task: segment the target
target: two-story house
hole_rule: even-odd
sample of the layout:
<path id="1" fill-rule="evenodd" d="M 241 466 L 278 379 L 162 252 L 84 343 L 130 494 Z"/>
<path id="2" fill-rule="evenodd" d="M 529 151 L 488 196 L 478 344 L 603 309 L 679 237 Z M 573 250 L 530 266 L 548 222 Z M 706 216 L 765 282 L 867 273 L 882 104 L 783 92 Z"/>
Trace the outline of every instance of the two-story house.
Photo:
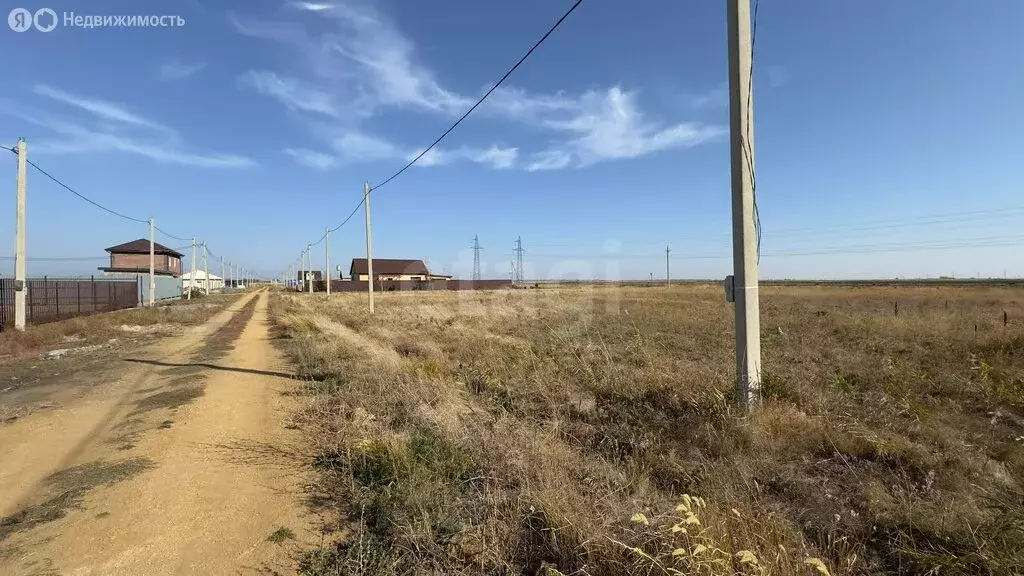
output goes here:
<path id="1" fill-rule="evenodd" d="M 150 242 L 145 239 L 139 239 L 105 249 L 110 255 L 110 267 L 99 267 L 105 276 L 134 276 L 140 274 L 148 274 L 150 267 Z M 154 271 L 156 275 L 162 276 L 179 277 L 182 271 L 181 260 L 182 254 L 157 242 L 153 246 L 155 257 Z"/>

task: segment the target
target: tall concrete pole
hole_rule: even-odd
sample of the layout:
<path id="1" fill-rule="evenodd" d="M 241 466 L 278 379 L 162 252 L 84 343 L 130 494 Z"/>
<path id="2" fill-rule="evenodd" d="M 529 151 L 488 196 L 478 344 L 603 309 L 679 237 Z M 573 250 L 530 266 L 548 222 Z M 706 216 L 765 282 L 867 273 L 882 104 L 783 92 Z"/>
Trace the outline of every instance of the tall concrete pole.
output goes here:
<path id="1" fill-rule="evenodd" d="M 150 234 L 149 251 L 149 286 L 148 305 L 152 307 L 155 305 L 155 224 L 154 219 L 150 218 L 149 221 Z"/>
<path id="2" fill-rule="evenodd" d="M 17 145 L 16 223 L 15 256 L 15 328 L 20 331 L 24 331 L 26 324 L 26 295 L 27 291 L 26 268 L 26 196 L 27 174 L 27 146 L 24 138 L 19 138 Z"/>
<path id="3" fill-rule="evenodd" d="M 306 254 L 308 261 L 308 290 L 311 295 L 313 292 L 313 278 L 311 248 L 311 244 L 307 244 Z"/>
<path id="4" fill-rule="evenodd" d="M 190 269 L 190 280 L 189 287 L 187 295 L 187 299 L 191 301 L 191 296 L 192 290 L 195 286 L 196 280 L 196 241 L 194 237 L 192 239 L 191 268 Z"/>
<path id="5" fill-rule="evenodd" d="M 371 220 L 370 203 L 370 195 L 371 189 L 368 182 L 364 182 L 364 201 L 365 217 L 366 239 L 367 261 L 368 285 L 368 297 L 369 313 L 374 315 L 374 299 L 373 286 L 374 282 L 372 252 Z"/>
<path id="6" fill-rule="evenodd" d="M 326 294 L 329 298 L 331 290 L 331 278 L 330 255 L 330 229 L 328 228 L 325 233 L 325 245 L 326 271 L 325 269 L 326 277 L 325 279 L 326 283 Z"/>
<path id="7" fill-rule="evenodd" d="M 735 303 L 737 381 L 740 403 L 746 408 L 754 408 L 760 400 L 761 357 L 760 353 L 758 251 L 755 212 L 753 176 L 754 164 L 752 81 L 751 24 L 749 0 L 727 0 L 731 155 L 733 246 L 734 273 L 732 286 Z"/>
<path id="8" fill-rule="evenodd" d="M 202 259 L 204 271 L 204 285 L 205 295 L 209 295 L 209 275 L 208 270 L 207 247 L 205 241 L 203 241 L 202 246 L 203 251 L 202 254 Z"/>
<path id="9" fill-rule="evenodd" d="M 226 281 L 227 277 L 225 274 L 225 270 L 224 257 L 222 256 L 220 257 L 221 269 L 221 273 L 222 271 L 221 278 L 222 284 L 221 288 L 223 292 L 226 287 Z"/>
<path id="10" fill-rule="evenodd" d="M 299 292 L 304 292 L 305 290 L 306 277 L 305 260 L 305 250 L 300 252 L 299 265 L 300 265 L 299 280 Z"/>

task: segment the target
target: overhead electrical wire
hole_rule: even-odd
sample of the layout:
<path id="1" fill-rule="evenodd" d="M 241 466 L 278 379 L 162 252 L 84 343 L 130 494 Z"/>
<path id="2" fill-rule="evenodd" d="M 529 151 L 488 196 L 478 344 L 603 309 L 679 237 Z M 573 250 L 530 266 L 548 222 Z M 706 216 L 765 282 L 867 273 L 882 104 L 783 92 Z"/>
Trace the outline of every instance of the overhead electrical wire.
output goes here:
<path id="1" fill-rule="evenodd" d="M 835 254 L 856 254 L 878 252 L 891 252 L 927 250 L 946 250 L 964 248 L 1017 246 L 1024 242 L 1024 236 L 993 236 L 987 237 L 893 243 L 871 244 L 826 247 L 806 250 L 773 250 L 762 253 L 766 257 L 784 257 Z M 664 253 L 641 253 L 565 254 L 535 253 L 531 256 L 539 258 L 582 259 L 661 259 Z M 727 259 L 733 257 L 729 254 L 687 254 L 678 252 L 670 258 L 676 260 L 705 259 Z"/>
<path id="2" fill-rule="evenodd" d="M 371 187 L 371 191 L 381 188 L 403 173 L 407 169 L 412 166 L 438 144 L 478 107 L 523 63 L 577 8 L 584 0 L 578 0 L 553 24 L 543 36 L 535 42 L 523 56 L 470 108 L 424 150 L 396 172 L 376 186 Z"/>
<path id="3" fill-rule="evenodd" d="M 109 208 L 87 197 L 73 189 L 30 160 L 26 159 L 26 163 L 34 168 L 39 172 L 58 185 L 79 198 L 91 204 L 96 207 L 113 215 L 133 222 L 139 223 L 148 224 L 148 220 L 135 218 Z M 16 150 L 12 149 L 12 153 L 17 154 Z"/>
<path id="4" fill-rule="evenodd" d="M 395 172 L 375 186 L 371 186 L 369 192 L 374 191 L 388 184 L 407 170 L 428 153 L 455 129 L 472 113 L 541 46 L 558 27 L 582 4 L 583 0 L 576 0 L 573 4 L 519 59 L 512 67 L 507 70 L 497 82 L 478 99 L 475 103 L 425 149 Z M 337 226 L 329 230 L 333 233 L 349 222 L 366 200 L 365 194 L 363 199 L 357 204 L 349 215 Z M 326 238 L 326 233 L 324 236 L 309 246 L 317 245 Z"/>
<path id="5" fill-rule="evenodd" d="M 186 238 L 177 236 L 169 233 L 154 225 L 154 230 L 172 239 L 183 241 L 191 241 L 191 238 Z"/>
<path id="6" fill-rule="evenodd" d="M 107 261 L 109 257 L 97 256 L 87 256 L 85 257 L 27 257 L 26 261 L 51 262 L 67 262 L 90 261 Z M 5 261 L 14 261 L 16 257 L 6 256 L 1 256 L 0 260 Z"/>
<path id="7" fill-rule="evenodd" d="M 1024 218 L 1024 205 L 999 208 L 942 213 L 904 218 L 893 218 L 842 224 L 828 224 L 817 227 L 786 228 L 763 231 L 764 238 L 782 238 L 808 236 L 821 236 L 833 233 L 841 233 L 845 235 L 858 232 L 868 232 L 892 229 L 902 229 L 938 225 L 943 225 L 951 229 L 955 227 L 950 224 L 965 224 L 980 221 L 989 222 L 998 219 Z M 661 240 L 616 240 L 624 245 L 641 246 L 661 246 L 666 243 L 685 243 L 695 241 L 728 241 L 731 237 L 730 232 L 716 235 L 691 236 Z M 563 242 L 532 244 L 533 247 L 550 248 L 568 248 L 593 244 L 593 241 L 573 242 L 569 239 Z"/>
<path id="8" fill-rule="evenodd" d="M 31 160 L 26 159 L 26 163 L 59 186 L 88 203 L 110 214 L 129 221 L 144 224 L 148 224 L 150 220 L 136 218 L 109 208 L 91 199 L 75 190 Z M 171 238 L 184 241 L 191 240 L 188 238 L 184 238 L 173 235 L 157 227 L 153 227 L 158 231 Z M 17 155 L 15 147 L 8 150 Z"/>
<path id="9" fill-rule="evenodd" d="M 110 214 L 132 222 L 144 224 L 149 224 L 149 220 L 139 219 L 117 211 L 103 205 L 78 192 L 50 173 L 31 160 L 26 159 L 26 163 L 59 186 L 77 197 L 102 210 Z M 27 258 L 27 260 L 46 261 L 56 262 L 63 261 L 106 260 L 106 257 L 88 257 L 86 258 L 56 258 L 52 259 L 38 258 Z M 172 234 L 154 225 L 154 230 L 172 239 L 183 241 L 194 241 L 194 239 L 182 237 Z M 16 156 L 18 155 L 16 147 L 8 149 Z M 190 245 L 176 249 L 178 250 L 190 248 Z"/>

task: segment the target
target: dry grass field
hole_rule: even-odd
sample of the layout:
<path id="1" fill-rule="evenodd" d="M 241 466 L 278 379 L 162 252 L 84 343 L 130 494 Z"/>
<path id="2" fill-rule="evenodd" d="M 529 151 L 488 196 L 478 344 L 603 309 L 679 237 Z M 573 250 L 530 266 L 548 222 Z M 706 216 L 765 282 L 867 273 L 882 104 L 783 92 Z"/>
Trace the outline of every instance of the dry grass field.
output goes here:
<path id="1" fill-rule="evenodd" d="M 335 532 L 302 560 L 305 574 L 701 574 L 834 574 L 1023 574 L 1024 560 L 1024 290 L 1018 287 L 764 287 L 762 296 L 763 404 L 749 417 L 734 409 L 732 311 L 718 286 L 608 287 L 470 293 L 395 293 L 379 295 L 375 318 L 365 312 L 365 295 L 275 295 L 271 310 L 283 346 L 307 381 L 303 414 L 296 421 L 315 445 L 320 482 L 313 500 L 327 515 L 336 514 Z"/>

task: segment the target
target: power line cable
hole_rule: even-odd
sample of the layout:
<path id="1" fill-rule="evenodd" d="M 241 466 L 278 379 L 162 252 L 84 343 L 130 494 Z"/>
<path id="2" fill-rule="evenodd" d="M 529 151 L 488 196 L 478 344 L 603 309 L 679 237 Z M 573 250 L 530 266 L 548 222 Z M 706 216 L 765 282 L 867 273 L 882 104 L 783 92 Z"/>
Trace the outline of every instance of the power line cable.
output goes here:
<path id="1" fill-rule="evenodd" d="M 27 257 L 26 261 L 51 262 L 67 262 L 90 261 L 107 261 L 109 257 L 99 256 L 89 256 L 87 257 Z M 16 257 L 6 256 L 2 256 L 0 260 L 5 261 L 14 261 Z"/>
<path id="2" fill-rule="evenodd" d="M 148 220 L 138 219 L 116 211 L 106 207 L 96 202 L 73 189 L 30 160 L 26 159 L 26 163 L 28 164 L 55 183 L 76 196 L 98 208 L 120 218 L 138 223 L 148 224 Z M 13 153 L 18 154 L 12 150 Z"/>
<path id="3" fill-rule="evenodd" d="M 584 0 L 577 0 L 548 30 L 540 39 L 536 41 L 524 55 L 471 107 L 430 145 L 395 173 L 376 186 L 371 187 L 371 191 L 381 188 L 400 175 L 419 160 L 438 144 L 478 107 L 545 41 L 568 17 Z"/>
<path id="4" fill-rule="evenodd" d="M 386 185 L 403 173 L 428 153 L 457 127 L 473 112 L 508 78 L 514 73 L 580 5 L 583 0 L 576 0 L 574 4 L 537 40 L 515 64 L 460 117 L 426 148 L 406 164 L 379 184 L 370 188 L 371 192 Z M 331 229 L 331 232 L 337 231 L 351 219 L 365 202 L 365 194 L 363 198 L 341 224 Z M 315 243 L 320 243 L 323 238 Z"/>
<path id="5" fill-rule="evenodd" d="M 26 159 L 26 163 L 58 185 L 83 200 L 102 210 L 107 212 L 115 216 L 137 223 L 148 224 L 148 220 L 135 218 L 109 208 L 93 200 L 78 192 L 54 176 L 31 160 Z M 176 240 L 187 241 L 191 239 L 173 235 L 157 227 L 153 228 L 166 236 Z M 16 149 L 10 149 L 13 154 L 17 155 Z"/>
<path id="6" fill-rule="evenodd" d="M 172 239 L 182 241 L 191 241 L 191 238 L 186 238 L 177 236 L 169 233 L 154 225 L 154 230 Z"/>
<path id="7" fill-rule="evenodd" d="M 741 139 L 751 181 L 751 190 L 755 231 L 757 247 L 758 259 L 761 253 L 761 229 L 756 190 L 756 176 L 749 142 L 753 139 L 750 133 L 752 125 L 751 118 L 752 81 L 754 68 L 754 60 L 756 41 L 757 19 L 759 7 L 759 0 L 755 0 L 752 22 L 750 64 L 748 79 L 748 90 L 746 108 L 747 115 L 746 134 Z"/>

